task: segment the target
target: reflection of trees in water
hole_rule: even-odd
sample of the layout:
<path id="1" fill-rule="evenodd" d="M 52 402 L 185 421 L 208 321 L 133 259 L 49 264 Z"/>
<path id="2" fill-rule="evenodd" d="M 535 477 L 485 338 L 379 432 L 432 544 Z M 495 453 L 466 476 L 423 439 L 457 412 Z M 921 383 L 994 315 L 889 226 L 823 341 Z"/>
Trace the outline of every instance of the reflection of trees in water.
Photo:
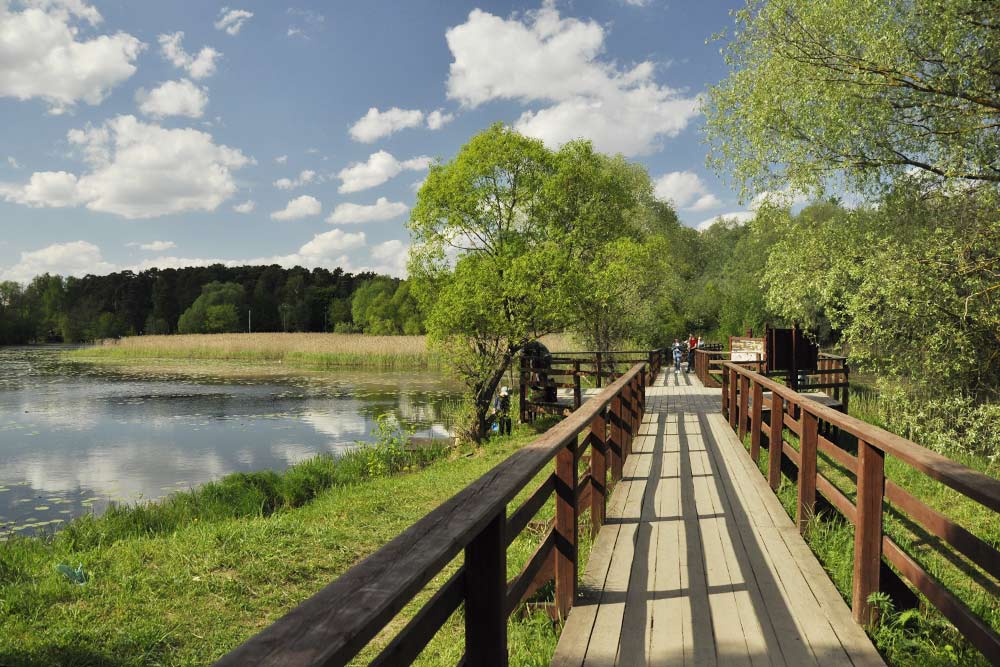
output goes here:
<path id="1" fill-rule="evenodd" d="M 449 392 L 401 391 L 382 394 L 377 397 L 369 397 L 361 403 L 360 410 L 373 424 L 382 414 L 391 414 L 405 426 L 417 431 L 419 435 L 438 437 L 446 437 L 451 434 L 461 406 L 461 399 Z"/>

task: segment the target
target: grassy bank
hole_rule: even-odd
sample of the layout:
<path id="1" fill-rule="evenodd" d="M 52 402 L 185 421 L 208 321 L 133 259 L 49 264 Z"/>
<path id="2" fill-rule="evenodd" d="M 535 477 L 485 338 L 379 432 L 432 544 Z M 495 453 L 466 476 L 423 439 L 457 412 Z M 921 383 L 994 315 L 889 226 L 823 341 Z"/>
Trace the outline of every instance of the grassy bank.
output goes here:
<path id="1" fill-rule="evenodd" d="M 131 337 L 101 341 L 95 345 L 70 352 L 72 358 L 80 360 L 111 361 L 161 360 L 234 361 L 257 363 L 276 363 L 315 368 L 345 367 L 391 369 L 420 369 L 435 368 L 440 365 L 438 357 L 428 351 L 426 336 L 374 336 L 359 334 L 306 333 L 259 333 L 255 334 L 211 334 Z"/>
<path id="2" fill-rule="evenodd" d="M 879 623 L 868 632 L 890 665 L 989 665 L 988 661 L 921 595 L 919 608 L 912 610 L 895 609 L 889 598 L 880 595 L 877 601 L 883 612 Z M 890 505 L 884 515 L 884 529 L 902 548 L 996 631 L 1000 631 L 1000 585 L 944 542 L 921 528 L 908 517 Z M 1000 527 L 991 511 L 892 457 L 886 456 L 886 476 L 925 502 L 988 543 L 1000 546 Z M 806 540 L 849 605 L 853 582 L 853 526 L 832 509 L 825 509 L 811 520 Z M 820 472 L 854 502 L 857 490 L 854 476 L 820 451 L 817 467 Z M 851 414 L 881 426 L 877 402 L 869 396 L 851 394 Z M 996 463 L 987 458 L 956 450 L 944 453 L 954 460 L 993 476 L 997 475 Z M 797 501 L 796 484 L 784 477 L 778 495 L 789 516 L 794 516 Z M 768 451 L 762 450 L 759 466 L 765 476 L 768 464 Z M 797 449 L 799 440 L 787 429 L 784 438 Z M 749 436 L 744 444 L 749 448 Z"/>
<path id="3" fill-rule="evenodd" d="M 122 510 L 100 518 L 79 520 L 49 539 L 13 539 L 0 546 L 0 665 L 90 665 L 203 664 L 215 659 L 287 611 L 537 435 L 523 426 L 513 437 L 500 439 L 479 450 L 368 455 L 361 452 L 339 462 L 320 460 L 298 465 L 282 475 L 261 474 L 233 476 L 142 510 Z M 512 665 L 547 665 L 558 634 L 542 615 L 521 615 L 510 621 Z M 421 658 L 419 665 L 454 665 L 463 650 L 461 617 L 459 611 Z M 539 540 L 540 530 L 528 530 L 510 548 L 511 575 L 525 563 Z M 89 580 L 83 585 L 73 583 L 56 569 L 60 564 L 82 568 Z M 457 565 L 453 563 L 417 600 L 426 599 Z M 412 603 L 390 626 L 396 630 L 415 609 Z M 538 518 L 543 522 L 553 514 L 551 501 Z M 385 632 L 375 642 L 375 647 L 389 640 Z M 361 656 L 371 658 L 374 647 Z"/>

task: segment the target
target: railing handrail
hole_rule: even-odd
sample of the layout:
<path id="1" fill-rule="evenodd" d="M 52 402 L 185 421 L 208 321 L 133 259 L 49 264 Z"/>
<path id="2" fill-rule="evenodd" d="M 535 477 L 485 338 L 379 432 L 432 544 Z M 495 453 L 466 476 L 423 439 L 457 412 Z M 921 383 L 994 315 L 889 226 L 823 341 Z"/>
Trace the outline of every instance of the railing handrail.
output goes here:
<path id="1" fill-rule="evenodd" d="M 464 549 L 500 518 L 506 518 L 506 506 L 534 479 L 537 474 L 596 420 L 602 419 L 606 407 L 625 393 L 645 371 L 645 363 L 637 363 L 618 379 L 531 443 L 523 447 L 413 524 L 401 534 L 220 660 L 221 665 L 281 664 L 343 665 L 381 631 L 405 605 Z"/>
<path id="2" fill-rule="evenodd" d="M 795 403 L 810 414 L 899 459 L 907 464 L 991 509 L 1000 512 L 1000 481 L 948 458 L 896 434 L 843 413 L 809 398 L 807 394 L 801 394 L 784 385 L 732 362 L 726 362 L 723 367 L 735 369 L 737 373 L 751 379 L 762 387 L 778 394 L 785 401 Z"/>

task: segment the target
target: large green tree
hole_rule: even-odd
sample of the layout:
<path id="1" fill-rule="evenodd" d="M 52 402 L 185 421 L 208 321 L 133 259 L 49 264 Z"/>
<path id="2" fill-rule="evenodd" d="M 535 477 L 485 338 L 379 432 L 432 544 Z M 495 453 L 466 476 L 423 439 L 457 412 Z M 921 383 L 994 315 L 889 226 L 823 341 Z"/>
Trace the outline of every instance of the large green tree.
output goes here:
<path id="1" fill-rule="evenodd" d="M 450 163 L 434 166 L 420 192 L 409 223 L 413 238 L 410 268 L 415 290 L 422 300 L 432 343 L 443 349 L 471 393 L 476 412 L 470 434 L 479 439 L 487 432 L 489 404 L 502 377 L 522 348 L 546 333 L 569 329 L 582 333 L 586 341 L 602 350 L 633 336 L 641 320 L 653 312 L 646 304 L 665 280 L 663 218 L 649 211 L 654 202 L 649 177 L 642 168 L 595 152 L 588 141 L 573 141 L 555 151 L 498 123 L 471 139 Z"/>
<path id="2" fill-rule="evenodd" d="M 472 138 L 450 162 L 432 166 L 412 212 L 409 225 L 414 242 L 409 265 L 417 296 L 427 311 L 427 326 L 431 342 L 444 352 L 460 380 L 469 388 L 475 416 L 467 434 L 479 440 L 488 432 L 488 414 L 493 394 L 513 358 L 527 343 L 564 326 L 566 319 L 565 291 L 559 288 L 560 256 L 544 213 L 543 185 L 554 169 L 552 155 L 540 141 L 528 138 L 498 124 Z"/>
<path id="3" fill-rule="evenodd" d="M 244 299 L 243 287 L 238 284 L 213 282 L 203 286 L 201 294 L 187 310 L 181 315 L 178 326 L 178 331 L 183 334 L 198 333 L 228 333 L 240 330 L 241 325 L 240 312 Z"/>
<path id="4" fill-rule="evenodd" d="M 1000 183 L 1000 5 L 994 0 L 750 0 L 736 15 L 737 26 L 724 52 L 732 70 L 726 79 L 711 89 L 706 107 L 707 131 L 712 147 L 711 160 L 722 169 L 731 170 L 747 195 L 792 184 L 805 190 L 835 181 L 863 190 L 879 190 L 903 172 L 918 171 L 942 178 L 960 178 L 975 182 Z"/>

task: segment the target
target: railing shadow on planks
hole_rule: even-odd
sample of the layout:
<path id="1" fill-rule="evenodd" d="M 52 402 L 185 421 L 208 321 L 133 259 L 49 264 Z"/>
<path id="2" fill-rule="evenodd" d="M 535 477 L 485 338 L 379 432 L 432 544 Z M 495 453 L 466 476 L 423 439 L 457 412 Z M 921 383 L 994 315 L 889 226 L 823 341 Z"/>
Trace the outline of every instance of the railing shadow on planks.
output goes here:
<path id="1" fill-rule="evenodd" d="M 218 661 L 218 665 L 342 666 L 359 653 L 417 593 L 464 551 L 464 562 L 370 664 L 382 666 L 410 664 L 459 606 L 464 603 L 466 653 L 460 663 L 493 667 L 507 666 L 507 619 L 541 580 L 555 579 L 555 615 L 565 618 L 576 596 L 578 576 L 577 545 L 579 518 L 589 508 L 594 533 L 603 524 L 610 483 L 619 480 L 645 409 L 645 386 L 654 379 L 646 363 L 637 363 L 600 393 L 528 445 L 519 450 L 280 619 Z M 507 582 L 506 549 L 554 494 L 556 498 L 555 521 L 521 572 Z M 507 505 L 553 460 L 555 470 L 514 512 L 507 514 Z M 589 466 L 581 476 L 578 463 L 588 447 L 591 451 Z M 544 569 L 554 560 L 552 575 L 545 576 Z"/>
<path id="2" fill-rule="evenodd" d="M 600 388 L 608 381 L 614 381 L 636 363 L 647 363 L 652 378 L 659 374 L 666 352 L 662 349 L 646 350 L 553 352 L 545 367 L 534 366 L 532 358 L 521 356 L 519 366 L 519 417 L 522 422 L 530 422 L 542 415 L 548 414 L 563 415 L 580 407 L 583 403 L 584 391 L 583 380 L 590 377 L 595 387 Z M 558 389 L 572 389 L 572 396 L 567 400 L 560 400 L 556 393 Z"/>
<path id="3" fill-rule="evenodd" d="M 852 604 L 854 619 L 862 625 L 873 621 L 875 611 L 869 601 L 869 595 L 880 590 L 880 573 L 883 557 L 918 591 L 924 595 L 992 664 L 1000 664 L 1000 638 L 988 622 L 981 618 L 883 531 L 883 504 L 906 515 L 929 534 L 941 540 L 993 578 L 1000 581 L 1000 551 L 884 477 L 885 455 L 891 456 L 995 513 L 1000 512 L 1000 481 L 969 468 L 906 439 L 809 399 L 739 363 L 723 362 L 722 411 L 742 441 L 750 433 L 750 456 L 757 464 L 762 446 L 770 451 L 771 443 L 780 443 L 782 456 L 768 456 L 768 483 L 775 492 L 781 484 L 782 458 L 797 468 L 797 502 L 796 521 L 802 533 L 816 510 L 817 491 L 855 527 Z M 856 502 L 816 470 L 819 452 L 853 474 L 856 484 Z M 857 440 L 856 456 L 821 434 L 823 424 L 838 429 L 844 439 Z M 785 428 L 799 438 L 798 450 L 785 440 Z"/>

